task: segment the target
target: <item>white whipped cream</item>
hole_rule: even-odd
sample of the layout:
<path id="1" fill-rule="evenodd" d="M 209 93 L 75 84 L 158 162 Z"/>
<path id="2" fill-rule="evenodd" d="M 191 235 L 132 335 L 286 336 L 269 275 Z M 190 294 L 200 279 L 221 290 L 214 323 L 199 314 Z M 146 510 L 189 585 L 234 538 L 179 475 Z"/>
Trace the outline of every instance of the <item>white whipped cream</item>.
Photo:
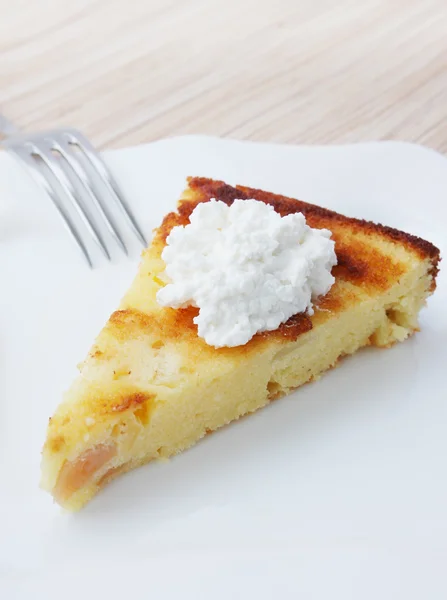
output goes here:
<path id="1" fill-rule="evenodd" d="M 198 326 L 198 335 L 213 347 L 231 347 L 245 344 L 258 332 L 274 330 L 295 314 L 307 311 L 313 315 L 312 300 L 327 293 L 335 281 L 330 269 L 337 263 L 331 232 L 323 229 L 313 229 L 308 226 L 302 212 L 281 217 L 271 206 L 257 200 L 235 200 L 230 206 L 220 201 L 213 200 L 197 205 L 190 217 L 190 225 L 173 227 L 161 256 L 166 265 L 167 285 L 156 294 L 159 305 L 175 308 L 194 306 L 200 309 L 194 321 Z"/>

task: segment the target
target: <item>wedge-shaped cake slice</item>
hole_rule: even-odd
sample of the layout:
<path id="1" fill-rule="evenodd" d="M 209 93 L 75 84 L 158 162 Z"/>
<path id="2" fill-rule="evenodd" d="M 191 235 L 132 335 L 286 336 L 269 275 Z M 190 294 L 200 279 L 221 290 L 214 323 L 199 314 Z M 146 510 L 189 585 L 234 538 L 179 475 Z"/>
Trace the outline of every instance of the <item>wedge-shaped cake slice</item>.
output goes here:
<path id="1" fill-rule="evenodd" d="M 386 347 L 403 340 L 418 329 L 418 312 L 435 288 L 439 251 L 429 242 L 388 227 L 350 218 L 304 202 L 245 187 L 234 188 L 222 182 L 196 178 L 190 180 L 175 212 L 168 214 L 155 234 L 151 245 L 145 252 L 136 278 L 121 303 L 97 338 L 75 381 L 49 423 L 42 464 L 42 485 L 63 507 L 78 510 L 115 476 L 157 458 L 172 456 L 191 446 L 208 433 L 317 378 L 341 358 L 367 345 Z M 301 211 L 311 227 L 332 231 L 338 263 L 332 270 L 335 282 L 327 295 L 316 301 L 313 315 L 298 313 L 274 331 L 259 333 L 243 346 L 215 349 L 199 337 L 193 320 L 197 313 L 195 308 L 176 309 L 161 307 L 155 297 L 163 285 L 164 263 L 161 256 L 168 234 L 174 226 L 187 224 L 196 205 L 214 198 L 230 204 L 236 199 L 253 199 L 272 205 L 282 216 Z"/>

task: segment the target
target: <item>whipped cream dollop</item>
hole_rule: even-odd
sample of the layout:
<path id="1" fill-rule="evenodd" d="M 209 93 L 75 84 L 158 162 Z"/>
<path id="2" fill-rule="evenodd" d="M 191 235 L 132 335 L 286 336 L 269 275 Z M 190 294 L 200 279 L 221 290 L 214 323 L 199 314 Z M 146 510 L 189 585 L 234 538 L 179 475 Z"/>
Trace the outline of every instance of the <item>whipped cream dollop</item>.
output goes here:
<path id="1" fill-rule="evenodd" d="M 192 213 L 188 225 L 174 227 L 167 238 L 162 257 L 166 265 L 165 274 L 168 284 L 157 292 L 157 301 L 160 305 L 174 308 L 199 307 L 199 314 L 194 320 L 198 327 L 198 335 L 215 348 L 239 346 L 246 343 L 258 332 L 274 330 L 296 313 L 307 312 L 313 315 L 312 300 L 327 293 L 335 281 L 330 271 L 337 261 L 330 230 L 309 228 L 302 212 L 281 217 L 272 206 L 256 200 L 236 200 L 230 205 L 213 199 L 208 202 L 198 204 Z"/>

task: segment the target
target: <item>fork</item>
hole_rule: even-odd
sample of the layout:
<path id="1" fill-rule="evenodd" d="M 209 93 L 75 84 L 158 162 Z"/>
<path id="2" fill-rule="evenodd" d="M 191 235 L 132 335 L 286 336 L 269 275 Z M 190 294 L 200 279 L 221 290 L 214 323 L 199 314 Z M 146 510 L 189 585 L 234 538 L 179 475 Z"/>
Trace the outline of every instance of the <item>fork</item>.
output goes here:
<path id="1" fill-rule="evenodd" d="M 83 134 L 72 128 L 57 129 L 31 134 L 22 133 L 8 120 L 0 114 L 0 144 L 24 166 L 51 200 L 71 237 L 76 244 L 90 268 L 93 268 L 93 260 L 84 240 L 87 232 L 107 259 L 111 260 L 110 253 L 97 222 L 98 218 L 105 226 L 110 236 L 127 256 L 128 250 L 121 234 L 109 211 L 111 204 L 119 209 L 127 225 L 142 245 L 147 246 L 146 239 L 128 206 L 118 185 L 99 154 Z M 67 206 L 75 210 L 81 223 L 81 227 L 77 226 Z M 96 213 L 96 220 L 91 212 Z"/>

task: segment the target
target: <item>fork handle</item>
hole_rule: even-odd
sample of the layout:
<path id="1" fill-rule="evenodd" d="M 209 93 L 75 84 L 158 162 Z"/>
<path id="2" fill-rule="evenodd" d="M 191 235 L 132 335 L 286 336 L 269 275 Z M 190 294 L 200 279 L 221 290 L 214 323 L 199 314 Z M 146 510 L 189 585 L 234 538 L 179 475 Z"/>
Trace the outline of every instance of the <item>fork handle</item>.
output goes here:
<path id="1" fill-rule="evenodd" d="M 19 129 L 10 121 L 0 114 L 0 136 L 4 137 L 8 137 L 15 134 L 19 132 Z"/>

